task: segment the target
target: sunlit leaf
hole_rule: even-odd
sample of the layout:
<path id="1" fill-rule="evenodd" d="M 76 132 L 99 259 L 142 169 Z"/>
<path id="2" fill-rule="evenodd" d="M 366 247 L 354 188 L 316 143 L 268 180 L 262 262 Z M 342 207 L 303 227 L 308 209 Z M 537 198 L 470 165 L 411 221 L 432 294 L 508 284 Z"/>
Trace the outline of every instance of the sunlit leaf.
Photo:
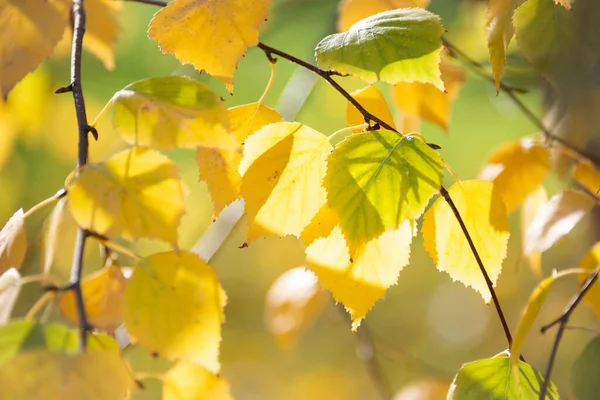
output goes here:
<path id="1" fill-rule="evenodd" d="M 198 149 L 197 158 L 200 179 L 207 183 L 214 205 L 214 215 L 218 215 L 224 207 L 239 197 L 241 185 L 241 178 L 238 169 L 242 156 L 242 151 L 241 147 L 234 150 L 211 148 L 202 146 Z M 252 103 L 227 109 L 227 117 L 229 121 L 229 128 L 237 143 L 241 145 L 246 139 L 251 134 L 268 124 L 283 121 L 281 117 L 275 110 L 258 103 Z"/>
<path id="2" fill-rule="evenodd" d="M 182 183 L 177 176 L 177 167 L 169 158 L 154 150 L 135 147 L 117 153 L 105 162 L 88 164 L 72 182 L 68 190 L 69 208 L 74 218 L 80 226 L 106 236 L 121 236 L 128 239 L 143 237 L 158 238 L 174 244 L 177 242 L 177 227 L 184 210 L 183 200 L 184 194 Z"/>
<path id="3" fill-rule="evenodd" d="M 432 400 L 445 399 L 451 382 L 444 379 L 435 378 L 431 378 L 411 383 L 402 387 L 394 396 L 393 400 Z"/>
<path id="4" fill-rule="evenodd" d="M 455 183 L 448 191 L 449 194 L 461 216 L 490 279 L 495 284 L 502 268 L 502 262 L 506 256 L 509 233 L 508 219 L 503 201 L 490 182 L 479 180 L 472 180 Z M 452 210 L 443 197 L 439 197 L 425 215 L 422 230 L 424 246 L 439 270 L 447 272 L 453 279 L 471 287 L 481 294 L 486 303 L 490 301 L 491 296 L 479 266 L 460 226 Z"/>
<path id="5" fill-rule="evenodd" d="M 0 94 L 6 97 L 15 85 L 49 56 L 60 39 L 68 23 L 70 2 L 66 0 L 50 0 L 46 1 L 34 0 L 0 0 L 0 61 Z M 39 30 L 43 27 L 43 33 Z"/>
<path id="6" fill-rule="evenodd" d="M 444 87 L 439 68 L 441 45 L 441 36 L 444 31 L 440 21 L 440 17 L 425 10 L 415 8 L 386 11 L 364 19 L 350 27 L 347 32 L 329 35 L 318 44 L 315 51 L 318 65 L 324 69 L 330 69 L 343 73 L 347 73 L 370 83 L 380 80 L 393 84 L 402 81 L 431 83 L 443 91 Z"/>
<path id="7" fill-rule="evenodd" d="M 465 80 L 466 76 L 465 71 L 461 68 L 457 67 L 442 59 L 440 65 L 441 77 L 445 87 L 445 91 L 441 90 L 432 84 L 416 82 L 412 83 L 401 82 L 395 85 L 392 92 L 393 98 L 395 103 L 402 111 L 406 115 L 414 117 L 419 117 L 425 120 L 438 125 L 443 129 L 447 131 L 449 126 L 450 114 L 452 104 L 457 96 Z M 406 132 L 415 131 L 411 130 Z"/>
<path id="8" fill-rule="evenodd" d="M 397 229 L 406 218 L 416 219 L 421 215 L 429 200 L 441 188 L 442 168 L 440 155 L 416 137 L 404 137 L 391 131 L 377 130 L 349 137 L 338 145 L 328 160 L 327 174 L 324 181 L 328 194 L 328 205 L 339 214 L 341 228 L 352 256 L 357 247 L 370 241 L 389 229 Z"/>
<path id="9" fill-rule="evenodd" d="M 78 349 L 79 332 L 75 330 L 71 331 L 58 324 L 42 324 L 32 321 L 14 321 L 0 328 L 0 384 L 2 388 L 2 396 L 9 399 L 58 399 L 71 398 L 96 400 L 117 399 L 126 399 L 133 383 L 127 366 L 118 351 L 118 346 L 113 339 L 105 335 L 89 335 L 87 352 L 80 353 Z"/>
<path id="10" fill-rule="evenodd" d="M 572 2 L 573 0 L 554 0 L 555 3 L 560 5 L 564 7 L 568 10 L 571 10 Z"/>
<path id="11" fill-rule="evenodd" d="M 339 2 L 337 27 L 339 32 L 343 32 L 349 30 L 352 25 L 362 19 L 384 11 L 400 8 L 410 8 L 415 7 L 426 8 L 431 0 L 343 0 Z"/>
<path id="12" fill-rule="evenodd" d="M 592 273 L 600 263 L 600 243 L 598 241 L 586 255 L 582 261 L 581 260 L 580 268 L 584 269 Z M 596 280 L 592 287 L 588 291 L 583 300 L 597 315 L 600 315 L 600 281 Z M 587 274 L 578 274 L 578 281 L 582 284 L 591 275 Z"/>
<path id="13" fill-rule="evenodd" d="M 361 321 L 372 307 L 385 293 L 388 288 L 396 283 L 401 269 L 409 262 L 410 250 L 413 234 L 410 221 L 406 220 L 396 229 L 387 231 L 361 245 L 352 257 L 340 228 L 336 227 L 327 238 L 316 239 L 306 250 L 307 256 L 307 267 L 317 275 L 320 283 L 331 291 L 336 301 L 343 304 L 352 317 L 352 330 L 357 331 Z"/>
<path id="14" fill-rule="evenodd" d="M 101 269 L 92 275 L 85 277 L 81 284 L 81 288 L 87 316 L 88 320 L 94 328 L 110 332 L 112 332 L 122 323 L 123 307 L 123 299 L 125 288 L 127 281 L 118 266 L 112 266 Z M 61 296 L 59 303 L 62 315 L 79 325 L 79 318 L 75 298 L 72 291 L 70 291 Z"/>
<path id="15" fill-rule="evenodd" d="M 182 64 L 191 63 L 199 71 L 203 70 L 221 80 L 232 94 L 233 90 L 233 76 L 239 60 L 249 47 L 255 46 L 258 42 L 258 28 L 266 19 L 271 0 L 258 0 L 249 2 L 242 0 L 174 0 L 155 14 L 151 22 L 148 34 L 151 39 L 157 41 L 163 53 L 173 53 Z"/>
<path id="16" fill-rule="evenodd" d="M 282 122 L 265 126 L 245 141 L 244 155 L 240 163 L 239 171 L 242 176 L 241 196 L 246 200 L 246 208 L 249 218 L 248 240 L 274 233 L 281 235 L 291 234 L 299 235 L 326 201 L 327 194 L 321 183 L 326 171 L 326 159 L 332 149 L 326 136 L 300 123 Z"/>
<path id="17" fill-rule="evenodd" d="M 125 294 L 124 315 L 125 324 L 132 340 L 137 341 L 149 351 L 170 359 L 184 359 L 201 365 L 213 372 L 217 372 L 219 368 L 218 354 L 221 337 L 221 325 L 224 320 L 223 309 L 226 302 L 226 296 L 212 268 L 197 255 L 182 251 L 178 254 L 173 252 L 159 253 L 150 256 L 136 268 L 127 286 Z"/>
<path id="18" fill-rule="evenodd" d="M 585 188 L 592 194 L 596 195 L 596 196 L 600 195 L 600 173 L 594 166 L 591 162 L 587 161 L 581 161 L 576 165 L 574 173 L 574 177 L 577 182 Z"/>
<path id="19" fill-rule="evenodd" d="M 19 269 L 25 257 L 27 243 L 24 228 L 24 214 L 22 209 L 19 209 L 9 220 L 0 232 L 0 274 L 12 267 Z"/>
<path id="20" fill-rule="evenodd" d="M 548 200 L 547 192 L 543 186 L 539 186 L 537 190 L 530 194 L 524 202 L 521 211 L 521 233 L 522 251 L 524 251 L 526 244 L 526 233 L 534 219 Z M 532 270 L 538 279 L 542 279 L 543 275 L 542 268 L 542 252 L 538 251 L 533 251 L 524 256 L 527 260 Z"/>
<path id="21" fill-rule="evenodd" d="M 331 232 L 339 223 L 339 218 L 336 212 L 325 203 L 306 227 L 305 227 L 300 236 L 300 240 L 307 246 L 319 238 L 325 238 L 329 236 Z"/>
<path id="22" fill-rule="evenodd" d="M 518 380 L 512 378 L 510 371 L 509 357 L 499 356 L 494 358 L 480 360 L 464 364 L 456 375 L 448 393 L 447 400 L 476 400 L 485 399 L 502 400 L 525 399 L 538 399 L 540 390 L 543 380 L 542 374 L 523 361 L 519 361 L 518 368 Z M 559 396 L 556 386 L 550 381 L 546 400 L 557 400 Z"/>
<path id="23" fill-rule="evenodd" d="M 511 212 L 521 205 L 526 198 L 540 186 L 543 180 L 548 174 L 550 170 L 550 163 L 548 151 L 544 145 L 536 143 L 530 139 L 526 138 L 518 141 L 508 143 L 496 150 L 489 158 L 480 175 L 480 179 L 488 180 L 492 182 L 502 197 L 506 206 L 507 212 Z"/>
<path id="24" fill-rule="evenodd" d="M 164 376 L 163 383 L 162 400 L 232 400 L 233 398 L 230 393 L 229 386 L 226 380 L 221 376 L 215 374 L 198 365 L 183 360 L 176 363 Z"/>
<path id="25" fill-rule="evenodd" d="M 6 324 L 9 320 L 19 294 L 21 289 L 21 283 L 20 285 L 21 276 L 15 268 L 10 268 L 0 275 L 0 325 Z"/>
<path id="26" fill-rule="evenodd" d="M 60 231 L 66 211 L 66 207 L 67 202 L 66 198 L 62 198 L 58 202 L 50 214 L 44 222 L 42 241 L 43 245 L 40 259 L 42 267 L 42 274 L 48 274 L 53 263 Z"/>
<path id="27" fill-rule="evenodd" d="M 585 347 L 573 364 L 570 377 L 572 389 L 576 399 L 581 400 L 594 400 L 600 392 L 600 381 L 598 378 L 600 375 L 600 363 L 597 361 L 600 360 L 600 336 L 596 336 Z"/>
<path id="28" fill-rule="evenodd" d="M 351 96 L 355 99 L 372 114 L 375 115 L 391 126 L 395 128 L 394 120 L 386 101 L 382 94 L 375 86 L 369 85 L 362 89 L 352 92 Z M 348 103 L 346 110 L 346 119 L 348 126 L 354 126 L 364 124 L 365 120 L 362 115 L 352 104 Z M 359 128 L 357 132 L 362 131 Z"/>
<path id="29" fill-rule="evenodd" d="M 231 134 L 227 133 L 227 120 L 226 109 L 219 97 L 206 85 L 184 76 L 169 76 L 160 78 L 152 78 L 132 83 L 116 93 L 113 98 L 115 109 L 113 123 L 115 128 L 126 141 L 133 144 L 164 149 L 175 147 L 194 147 L 201 146 L 234 149 L 238 146 Z"/>
<path id="30" fill-rule="evenodd" d="M 574 227 L 594 206 L 596 202 L 592 197 L 582 192 L 575 190 L 567 190 L 553 196 L 539 211 L 527 230 L 525 240 L 525 254 L 530 254 L 531 252 L 538 251 L 544 252 L 554 245 L 558 240 L 571 231 Z"/>
<path id="31" fill-rule="evenodd" d="M 265 315 L 266 326 L 282 348 L 291 348 L 297 340 L 299 335 L 310 326 L 325 304 L 322 292 L 316 276 L 311 272 L 302 267 L 298 267 L 287 271 L 278 277 L 269 289 L 266 296 Z"/>

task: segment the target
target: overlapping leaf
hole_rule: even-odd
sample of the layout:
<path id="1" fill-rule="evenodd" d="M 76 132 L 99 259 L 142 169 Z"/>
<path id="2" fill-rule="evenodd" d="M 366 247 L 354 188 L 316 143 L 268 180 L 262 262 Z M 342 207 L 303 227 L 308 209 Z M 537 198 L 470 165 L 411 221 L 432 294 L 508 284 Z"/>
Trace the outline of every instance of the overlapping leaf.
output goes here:
<path id="1" fill-rule="evenodd" d="M 548 196 L 546 191 L 542 185 L 538 189 L 528 196 L 523 205 L 521 212 L 521 231 L 522 251 L 524 251 L 526 244 L 526 233 L 537 215 L 543 207 L 548 202 Z M 525 256 L 532 270 L 538 279 L 541 279 L 543 275 L 542 270 L 542 252 L 538 251 L 533 251 Z"/>
<path id="2" fill-rule="evenodd" d="M 582 285 L 589 276 L 589 273 L 592 273 L 600 263 L 600 242 L 597 242 L 586 255 L 582 261 L 580 267 L 590 272 L 587 274 L 582 274 L 578 275 L 578 280 Z M 600 284 L 597 279 L 596 281 L 584 297 L 584 302 L 598 315 L 600 315 Z"/>
<path id="3" fill-rule="evenodd" d="M 239 164 L 242 158 L 242 147 L 233 150 L 205 147 L 201 146 L 198 150 L 197 157 L 200 179 L 207 183 L 214 205 L 214 215 L 219 214 L 224 207 L 239 197 L 242 179 L 238 171 Z M 249 135 L 268 124 L 283 121 L 281 117 L 275 110 L 258 103 L 253 103 L 227 109 L 227 116 L 229 123 L 229 128 L 235 140 L 240 146 Z"/>
<path id="4" fill-rule="evenodd" d="M 328 237 L 315 240 L 312 244 L 307 247 L 307 267 L 313 271 L 319 279 L 320 283 L 331 291 L 336 301 L 342 303 L 350 314 L 352 319 L 352 330 L 357 331 L 361 321 L 372 307 L 385 293 L 388 288 L 396 283 L 401 269 L 409 263 L 410 247 L 413 236 L 412 226 L 410 220 L 406 220 L 396 229 L 390 229 L 363 244 L 352 255 L 340 228 L 336 226 Z"/>
<path id="5" fill-rule="evenodd" d="M 539 372 L 523 361 L 518 362 L 518 379 L 512 379 L 509 358 L 505 356 L 499 356 L 494 358 L 480 360 L 464 364 L 456 375 L 448 393 L 447 400 L 472 400 L 489 399 L 500 400 L 523 399 L 538 399 L 543 377 Z M 556 386 L 551 382 L 549 382 L 546 400 L 558 400 L 559 396 Z"/>
<path id="6" fill-rule="evenodd" d="M 42 324 L 32 321 L 14 321 L 0 328 L 0 335 L 3 339 L 0 345 L 0 384 L 2 388 L 2 396 L 11 399 L 42 399 L 83 398 L 93 400 L 118 399 L 127 398 L 132 382 L 127 366 L 119 354 L 117 343 L 110 337 L 103 335 L 89 335 L 87 351 L 81 354 L 78 350 L 78 331 L 68 331 L 64 326 L 57 324 Z"/>
<path id="7" fill-rule="evenodd" d="M 521 205 L 528 195 L 536 190 L 550 171 L 550 161 L 548 151 L 545 146 L 527 138 L 517 141 L 508 143 L 495 151 L 490 157 L 486 165 L 480 174 L 480 179 L 488 180 L 492 182 L 505 202 L 506 208 L 509 213 Z"/>
<path id="8" fill-rule="evenodd" d="M 287 271 L 278 277 L 269 289 L 266 296 L 265 317 L 266 326 L 270 332 L 276 339 L 279 345 L 284 348 L 289 348 L 293 346 L 298 338 L 299 334 L 310 326 L 325 304 L 322 292 L 316 276 L 311 272 L 302 267 L 298 267 Z"/>
<path id="9" fill-rule="evenodd" d="M 371 83 L 379 80 L 394 84 L 401 81 L 431 83 L 443 91 L 444 86 L 439 68 L 441 45 L 441 36 L 444 30 L 438 16 L 423 9 L 411 8 L 386 11 L 364 19 L 356 23 L 346 32 L 329 35 L 318 44 L 315 51 L 318 65 L 322 68 L 350 74 Z"/>
<path id="10" fill-rule="evenodd" d="M 255 46 L 258 42 L 258 28 L 266 19 L 271 0 L 260 0 L 248 2 L 243 0 L 174 0 L 154 15 L 148 33 L 151 39 L 157 41 L 163 53 L 173 53 L 182 64 L 191 63 L 199 71 L 203 70 L 221 80 L 232 94 L 233 90 L 233 77 L 239 60 L 249 47 Z"/>
<path id="11" fill-rule="evenodd" d="M 525 255 L 535 251 L 544 252 L 554 245 L 558 240 L 571 231 L 574 227 L 594 206 L 596 202 L 592 197 L 582 192 L 575 190 L 568 190 L 553 196 L 543 207 L 538 213 L 530 225 L 526 232 L 525 243 Z"/>
<path id="12" fill-rule="evenodd" d="M 455 183 L 448 192 L 461 216 L 490 279 L 494 285 L 502 269 L 502 262 L 506 256 L 509 233 L 507 213 L 502 199 L 490 182 L 479 180 L 472 180 Z M 486 303 L 490 301 L 491 296 L 479 266 L 460 226 L 451 208 L 443 198 L 439 197 L 425 215 L 422 229 L 424 246 L 439 270 L 447 272 L 453 279 L 471 287 L 481 294 Z"/>
<path id="13" fill-rule="evenodd" d="M 400 8 L 411 8 L 415 7 L 426 8 L 431 0 L 342 0 L 339 4 L 338 10 L 339 18 L 338 16 L 337 27 L 339 32 L 343 32 L 349 30 L 352 25 L 362 19 L 384 11 Z"/>
<path id="14" fill-rule="evenodd" d="M 248 240 L 274 233 L 281 235 L 291 234 L 299 235 L 326 201 L 327 194 L 321 183 L 326 171 L 326 159 L 332 149 L 325 135 L 299 123 L 281 122 L 265 126 L 245 141 L 244 155 L 240 163 L 239 171 L 242 176 L 241 196 L 246 200 L 246 208 L 249 218 Z"/>
<path id="15" fill-rule="evenodd" d="M 400 108 L 405 115 L 422 118 L 428 121 L 437 124 L 447 132 L 449 125 L 451 107 L 461 88 L 465 80 L 466 76 L 465 71 L 461 68 L 457 67 L 442 59 L 440 64 L 441 78 L 444 83 L 445 91 L 441 90 L 432 84 L 415 82 L 411 83 L 400 82 L 394 86 L 392 93 L 395 104 Z M 405 127 L 404 131 L 408 132 Z"/>
<path id="16" fill-rule="evenodd" d="M 395 128 L 394 120 L 386 101 L 382 94 L 375 86 L 370 85 L 353 92 L 350 95 L 371 113 L 377 116 L 391 126 Z M 364 124 L 365 122 L 364 118 L 360 112 L 350 103 L 348 103 L 346 111 L 346 121 L 349 126 L 354 126 Z M 360 133 L 360 129 L 356 131 Z"/>
<path id="17" fill-rule="evenodd" d="M 0 61 L 0 94 L 5 98 L 15 85 L 49 56 L 60 39 L 67 24 L 69 13 L 70 2 L 63 0 L 51 0 L 47 1 L 31 0 L 0 0 Z M 40 32 L 40 27 L 43 27 L 43 33 Z"/>
<path id="18" fill-rule="evenodd" d="M 221 376 L 213 373 L 200 366 L 184 360 L 180 360 L 166 374 L 163 379 L 162 400 L 233 400 L 229 388 L 227 381 Z"/>
<path id="19" fill-rule="evenodd" d="M 115 65 L 114 54 L 119 28 L 117 21 L 122 5 L 120 2 L 109 0 L 87 0 L 83 3 L 86 11 L 86 32 L 84 37 L 83 46 L 98 58 L 108 70 L 113 70 Z"/>
<path id="20" fill-rule="evenodd" d="M 132 340 L 137 341 L 150 352 L 172 359 L 184 359 L 203 366 L 214 373 L 219 370 L 218 354 L 221 337 L 221 325 L 224 319 L 223 311 L 226 301 L 226 296 L 211 266 L 194 254 L 183 251 L 178 254 L 172 252 L 158 253 L 149 257 L 136 267 L 125 291 L 124 321 Z"/>
<path id="21" fill-rule="evenodd" d="M 600 195 L 600 173 L 594 166 L 591 162 L 587 161 L 582 161 L 577 164 L 575 168 L 574 175 L 575 180 L 592 194 L 596 195 L 596 196 Z"/>
<path id="22" fill-rule="evenodd" d="M 341 142 L 328 159 L 327 173 L 324 184 L 328 192 L 328 204 L 339 216 L 341 228 L 352 256 L 358 247 L 376 238 L 388 229 L 398 229 L 406 218 L 416 219 L 421 215 L 429 200 L 441 188 L 442 166 L 440 155 L 417 137 L 404 137 L 390 131 L 378 130 L 352 136 Z"/>
<path id="23" fill-rule="evenodd" d="M 11 268 L 0 275 L 0 326 L 8 322 L 21 289 L 21 276 L 15 268 Z"/>
<path id="24" fill-rule="evenodd" d="M 177 174 L 177 167 L 169 158 L 156 151 L 137 147 L 118 152 L 105 162 L 88 164 L 73 181 L 68 190 L 69 209 L 74 218 L 80 226 L 106 236 L 119 236 L 130 239 L 141 237 L 159 238 L 175 245 L 177 241 L 177 227 L 184 210 L 183 200 L 184 194 L 182 183 Z"/>
<path id="25" fill-rule="evenodd" d="M 194 147 L 201 146 L 234 149 L 239 146 L 227 129 L 227 120 L 226 109 L 219 97 L 206 85 L 183 76 L 170 76 L 159 78 L 152 78 L 132 83 L 114 95 L 114 127 L 127 142 L 137 145 L 165 149 L 175 147 Z"/>
<path id="26" fill-rule="evenodd" d="M 0 274 L 12 267 L 18 269 L 23 261 L 26 253 L 27 243 L 24 228 L 24 214 L 22 209 L 19 209 L 9 220 L 0 232 Z"/>

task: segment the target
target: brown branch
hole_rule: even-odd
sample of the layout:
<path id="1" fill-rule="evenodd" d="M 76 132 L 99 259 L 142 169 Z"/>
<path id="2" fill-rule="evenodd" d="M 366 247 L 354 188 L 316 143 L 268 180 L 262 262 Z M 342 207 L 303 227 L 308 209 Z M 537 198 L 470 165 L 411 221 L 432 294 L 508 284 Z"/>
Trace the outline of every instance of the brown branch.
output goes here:
<path id="1" fill-rule="evenodd" d="M 168 3 L 164 1 L 156 0 L 124 0 L 122 1 L 134 2 L 152 5 L 163 7 L 166 7 Z"/>
<path id="2" fill-rule="evenodd" d="M 592 275 L 588 277 L 577 295 L 573 297 L 569 304 L 558 318 L 542 327 L 541 330 L 542 334 L 555 325 L 559 324 L 555 339 L 548 363 L 541 389 L 539 399 L 541 400 L 545 400 L 551 375 L 558 349 L 561 340 L 571 315 L 598 278 L 600 271 L 600 265 L 598 265 Z"/>

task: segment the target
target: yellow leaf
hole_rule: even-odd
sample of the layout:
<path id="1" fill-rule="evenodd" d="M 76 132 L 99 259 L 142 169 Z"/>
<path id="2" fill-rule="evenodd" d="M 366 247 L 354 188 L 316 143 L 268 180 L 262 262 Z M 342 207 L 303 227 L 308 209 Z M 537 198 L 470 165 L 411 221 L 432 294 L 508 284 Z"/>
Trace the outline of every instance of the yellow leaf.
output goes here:
<path id="1" fill-rule="evenodd" d="M 536 190 L 550 171 L 550 163 L 548 151 L 543 145 L 535 143 L 531 138 L 508 143 L 495 151 L 488 160 L 486 165 L 480 174 L 480 179 L 488 180 L 492 182 L 504 200 L 507 212 L 511 212 L 521 205 L 528 195 Z"/>
<path id="2" fill-rule="evenodd" d="M 51 267 L 54 260 L 59 234 L 66 210 L 65 206 L 66 204 L 66 199 L 62 198 L 58 202 L 50 214 L 44 222 L 42 241 L 43 245 L 40 256 L 40 260 L 42 267 L 42 274 L 47 275 L 50 271 Z"/>
<path id="3" fill-rule="evenodd" d="M 21 289 L 21 276 L 15 268 L 11 268 L 0 275 L 0 325 L 6 324 L 9 320 L 19 294 Z"/>
<path id="4" fill-rule="evenodd" d="M 539 186 L 538 189 L 528 196 L 523 205 L 521 213 L 521 230 L 522 252 L 526 245 L 526 232 L 538 213 L 547 202 L 548 200 L 548 196 L 546 191 L 543 186 Z M 543 275 L 542 268 L 542 253 L 539 251 L 533 251 L 525 256 L 532 270 L 538 279 L 542 279 Z"/>
<path id="5" fill-rule="evenodd" d="M 571 4 L 573 0 L 554 0 L 555 3 L 564 7 L 565 9 L 570 10 L 571 10 L 572 4 Z"/>
<path id="6" fill-rule="evenodd" d="M 163 400 L 233 400 L 229 390 L 229 386 L 226 380 L 221 376 L 215 374 L 198 365 L 183 360 L 176 363 L 166 374 L 163 379 Z"/>
<path id="7" fill-rule="evenodd" d="M 22 209 L 19 209 L 9 220 L 0 232 L 0 274 L 12 267 L 16 269 L 20 268 L 25 256 L 27 244 L 24 228 L 24 214 Z"/>
<path id="8" fill-rule="evenodd" d="M 226 109 L 219 97 L 206 85 L 184 76 L 166 76 L 168 77 L 146 79 L 132 83 L 116 93 L 113 98 L 114 106 L 114 116 L 113 123 L 117 131 L 128 143 L 164 149 L 175 147 L 187 147 L 194 148 L 200 145 L 220 148 L 235 149 L 239 146 L 227 131 L 227 120 Z"/>
<path id="9" fill-rule="evenodd" d="M 137 341 L 149 351 L 171 359 L 181 358 L 201 365 L 213 372 L 217 372 L 219 368 L 218 354 L 221 337 L 221 325 L 224 320 L 223 309 L 226 302 L 226 296 L 211 266 L 194 254 L 182 251 L 179 255 L 173 252 L 158 253 L 150 256 L 136 268 L 127 286 L 125 294 L 124 319 L 128 331 L 133 341 Z"/>
<path id="10" fill-rule="evenodd" d="M 509 231 L 507 214 L 503 201 L 490 182 L 479 180 L 471 180 L 454 184 L 448 191 L 460 214 L 490 279 L 494 286 L 501 271 L 503 261 L 506 256 Z M 443 197 L 439 197 L 425 215 L 422 230 L 424 246 L 439 270 L 447 272 L 453 279 L 471 287 L 481 294 L 485 301 L 489 302 L 491 296 L 481 271 L 460 226 L 451 209 Z"/>
<path id="11" fill-rule="evenodd" d="M 383 296 L 388 288 L 396 283 L 401 269 L 409 263 L 410 247 L 413 236 L 411 221 L 405 220 L 397 230 L 388 230 L 360 247 L 352 258 L 341 230 L 338 225 L 327 238 L 320 238 L 307 247 L 307 267 L 317 275 L 320 283 L 331 291 L 336 301 L 343 303 L 352 318 L 352 330 L 356 331 L 361 321 L 374 304 Z"/>
<path id="12" fill-rule="evenodd" d="M 123 297 L 127 281 L 118 266 L 110 266 L 100 270 L 94 274 L 87 277 L 82 281 L 81 287 L 87 318 L 93 327 L 101 330 L 112 332 L 122 323 L 122 309 Z M 79 325 L 79 318 L 74 296 L 71 290 L 61 297 L 59 303 L 62 315 Z"/>
<path id="13" fill-rule="evenodd" d="M 325 304 L 321 289 L 316 276 L 311 272 L 302 267 L 298 267 L 287 271 L 278 277 L 269 289 L 266 296 L 265 317 L 267 328 L 282 348 L 291 348 L 297 340 L 300 333 L 308 328 L 323 308 Z"/>
<path id="14" fill-rule="evenodd" d="M 394 400 L 437 400 L 446 398 L 451 382 L 443 379 L 435 378 L 431 378 L 429 379 L 423 380 L 403 386 L 401 390 L 394 395 Z"/>
<path id="15" fill-rule="evenodd" d="M 84 5 L 86 13 L 86 31 L 83 44 L 85 48 L 95 55 L 104 65 L 109 70 L 113 70 L 115 65 L 114 58 L 114 50 L 119 30 L 117 23 L 117 19 L 121 9 L 121 2 L 112 0 L 85 0 Z"/>
<path id="16" fill-rule="evenodd" d="M 539 211 L 527 230 L 525 238 L 525 253 L 526 255 L 536 251 L 544 252 L 554 245 L 558 240 L 571 231 L 576 224 L 596 205 L 597 201 L 585 193 L 575 190 L 567 190 L 563 192 L 553 196 Z"/>
<path id="17" fill-rule="evenodd" d="M 576 165 L 574 173 L 574 177 L 577 182 L 585 188 L 591 193 L 597 196 L 600 194 L 600 173 L 594 166 L 591 162 L 587 161 L 581 161 Z"/>
<path id="18" fill-rule="evenodd" d="M 339 32 L 347 31 L 352 25 L 360 20 L 372 15 L 385 11 L 400 8 L 406 8 L 415 7 L 426 8 L 431 0 L 342 0 L 339 4 L 338 13 L 339 15 L 337 23 L 337 27 Z"/>
<path id="19" fill-rule="evenodd" d="M 298 237 L 326 201 L 327 194 L 321 183 L 325 175 L 327 157 L 332 149 L 326 136 L 300 123 L 281 122 L 265 126 L 245 141 L 244 155 L 240 163 L 239 171 L 242 176 L 241 196 L 246 200 L 246 208 L 249 218 L 248 240 L 274 233 L 280 235 L 294 234 Z"/>
<path id="20" fill-rule="evenodd" d="M 210 191 L 214 205 L 214 215 L 218 215 L 224 207 L 239 197 L 241 185 L 241 178 L 238 169 L 242 156 L 241 147 L 235 150 L 219 149 L 200 146 L 198 150 L 197 157 L 200 179 L 206 182 Z M 233 135 L 237 143 L 241 145 L 249 135 L 268 124 L 283 121 L 282 117 L 274 110 L 257 102 L 231 108 L 227 110 L 230 131 Z"/>
<path id="21" fill-rule="evenodd" d="M 150 24 L 148 35 L 158 43 L 163 53 L 173 53 L 182 64 L 191 63 L 199 71 L 203 70 L 221 80 L 226 86 L 229 92 L 233 94 L 233 77 L 239 60 L 248 48 L 258 44 L 258 28 L 266 19 L 271 0 L 258 0 L 249 2 L 242 0 L 174 0 L 155 14 Z"/>
<path id="22" fill-rule="evenodd" d="M 70 1 L 62 0 L 0 0 L 0 61 L 0 94 L 6 97 L 13 87 L 29 73 L 36 69 L 39 64 L 49 57 L 60 38 L 68 22 Z"/>
<path id="23" fill-rule="evenodd" d="M 374 85 L 370 85 L 351 93 L 351 96 L 355 99 L 372 114 L 377 116 L 391 126 L 395 128 L 394 121 L 386 101 L 381 92 Z M 366 123 L 362 115 L 352 104 L 348 103 L 346 110 L 346 118 L 348 126 L 354 126 Z M 356 132 L 361 132 L 359 128 Z"/>
<path id="24" fill-rule="evenodd" d="M 304 229 L 299 237 L 306 247 L 307 246 L 319 238 L 325 238 L 329 236 L 331 232 L 339 222 L 339 218 L 336 212 L 326 204 L 324 204 L 311 221 Z"/>
<path id="25" fill-rule="evenodd" d="M 580 264 L 580 268 L 584 269 L 590 272 L 594 271 L 600 263 L 600 243 L 598 241 L 586 255 Z M 596 280 L 583 299 L 586 304 L 593 310 L 595 314 L 600 316 L 600 281 Z M 581 285 L 590 275 L 588 274 L 579 274 L 577 278 Z"/>
<path id="26" fill-rule="evenodd" d="M 419 117 L 436 124 L 447 131 L 449 124 L 451 106 L 458 94 L 465 80 L 466 76 L 464 69 L 454 66 L 443 58 L 440 64 L 441 78 L 444 83 L 445 91 L 442 91 L 432 84 L 428 83 L 412 82 L 400 82 L 393 87 L 392 95 L 395 103 L 402 111 L 406 115 L 410 118 Z M 418 129 L 404 130 L 407 132 L 418 130 Z"/>

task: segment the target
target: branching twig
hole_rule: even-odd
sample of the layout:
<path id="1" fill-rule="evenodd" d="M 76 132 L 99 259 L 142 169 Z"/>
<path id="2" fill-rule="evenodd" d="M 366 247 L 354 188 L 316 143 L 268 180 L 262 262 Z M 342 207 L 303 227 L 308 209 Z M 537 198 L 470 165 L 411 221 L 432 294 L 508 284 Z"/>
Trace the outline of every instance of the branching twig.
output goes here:
<path id="1" fill-rule="evenodd" d="M 600 271 L 600 265 L 598 265 L 592 275 L 587 278 L 579 292 L 576 296 L 574 296 L 569 304 L 558 318 L 542 327 L 541 330 L 542 334 L 555 325 L 559 324 L 555 339 L 548 363 L 540 393 L 539 400 L 545 400 L 546 395 L 551 375 L 559 345 L 571 315 L 575 309 L 598 278 Z"/>

